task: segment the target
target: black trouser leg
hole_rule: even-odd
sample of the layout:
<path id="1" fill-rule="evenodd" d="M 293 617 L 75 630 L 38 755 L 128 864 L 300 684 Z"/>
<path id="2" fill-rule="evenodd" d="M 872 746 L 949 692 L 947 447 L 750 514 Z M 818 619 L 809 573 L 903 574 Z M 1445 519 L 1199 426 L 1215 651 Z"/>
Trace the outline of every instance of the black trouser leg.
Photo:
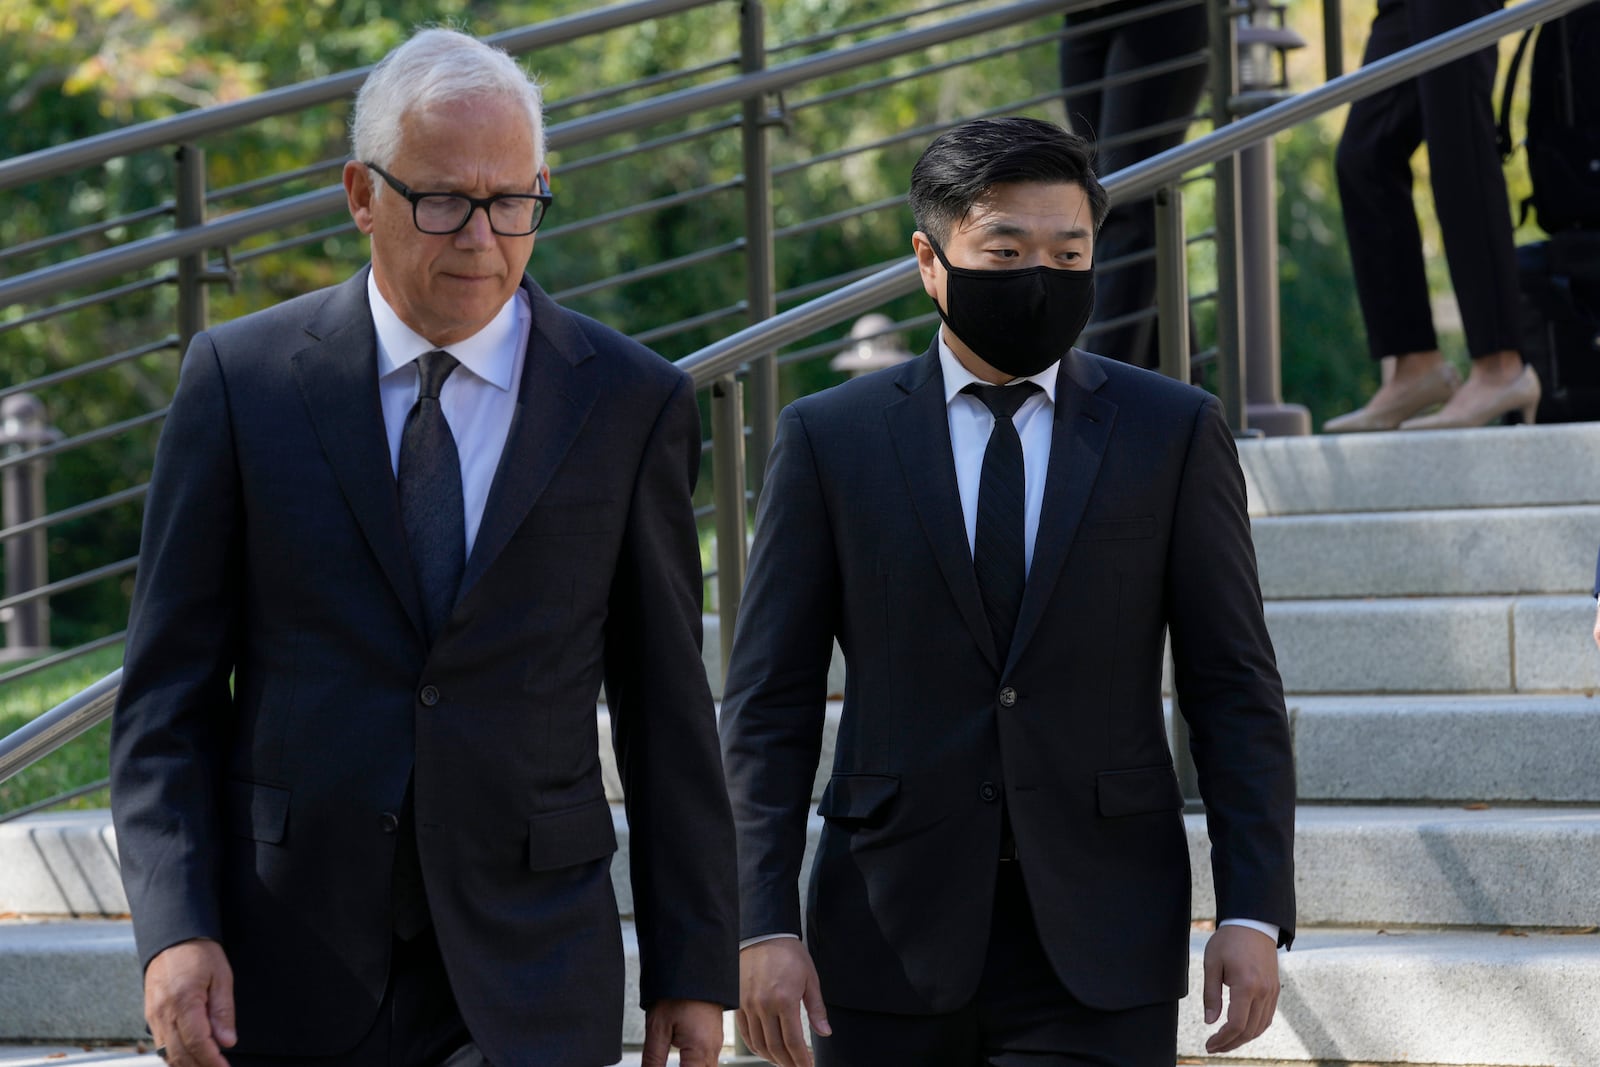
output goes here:
<path id="1" fill-rule="evenodd" d="M 1516 259 L 1507 190 L 1496 141 L 1492 98 L 1499 53 L 1492 46 L 1418 77 L 1417 81 L 1424 136 L 1428 149 L 1432 188 L 1453 289 L 1460 307 L 1469 354 L 1476 357 L 1519 347 Z M 1413 40 L 1421 40 L 1500 9 L 1502 0 L 1408 0 L 1407 8 Z"/>
<path id="2" fill-rule="evenodd" d="M 969 1004 L 956 1012 L 926 1016 L 900 1015 L 828 1006 L 832 1037 L 814 1036 L 817 1067 L 881 1067 L 887 1063 L 923 1067 L 1171 1067 L 1176 1058 L 1177 1001 L 1108 1012 L 1085 1007 L 1062 986 L 1040 943 L 1018 863 L 1000 863 L 987 957 L 977 993 Z"/>
<path id="3" fill-rule="evenodd" d="M 1097 141 L 1097 172 L 1104 176 L 1182 143 L 1208 74 L 1203 63 L 1094 90 L 1072 91 L 1074 85 L 1140 73 L 1151 66 L 1202 51 L 1208 41 L 1205 10 L 1197 6 L 1148 17 L 1116 29 L 1083 33 L 1063 38 L 1060 59 L 1067 111 L 1074 130 Z M 1105 269 L 1115 259 L 1152 251 L 1155 244 L 1154 202 L 1148 199 L 1115 205 L 1096 239 L 1096 306 L 1085 344 L 1087 348 L 1140 366 L 1155 367 L 1159 360 L 1155 317 L 1097 331 L 1094 327 L 1131 314 L 1154 310 L 1156 268 L 1153 258 Z M 1065 16 L 1069 29 L 1117 13 L 1149 6 L 1148 0 L 1111 5 Z"/>
<path id="4" fill-rule="evenodd" d="M 1514 251 L 1504 177 L 1496 151 L 1491 101 L 1497 52 L 1489 48 L 1353 104 L 1337 154 L 1337 173 L 1354 276 L 1372 358 L 1436 349 L 1421 239 L 1412 194 L 1411 157 L 1420 143 L 1427 142 L 1434 196 L 1453 286 L 1461 310 L 1470 353 L 1476 357 L 1516 346 L 1516 284 Z M 1499 9 L 1499 0 L 1381 0 L 1364 56 L 1367 65 L 1425 38 Z"/>

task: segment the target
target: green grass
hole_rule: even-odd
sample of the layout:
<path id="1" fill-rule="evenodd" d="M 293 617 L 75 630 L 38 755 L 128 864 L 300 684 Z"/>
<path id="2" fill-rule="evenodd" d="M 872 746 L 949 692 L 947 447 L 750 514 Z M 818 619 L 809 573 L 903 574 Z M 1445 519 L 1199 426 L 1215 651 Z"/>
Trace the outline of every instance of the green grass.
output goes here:
<path id="1" fill-rule="evenodd" d="M 0 812 L 11 811 L 106 777 L 108 764 L 109 723 L 102 724 L 0 785 Z M 122 647 L 117 644 L 0 686 L 0 736 L 7 735 L 107 674 L 121 665 Z M 92 808 L 108 806 L 107 791 L 103 789 L 65 803 L 61 807 Z"/>

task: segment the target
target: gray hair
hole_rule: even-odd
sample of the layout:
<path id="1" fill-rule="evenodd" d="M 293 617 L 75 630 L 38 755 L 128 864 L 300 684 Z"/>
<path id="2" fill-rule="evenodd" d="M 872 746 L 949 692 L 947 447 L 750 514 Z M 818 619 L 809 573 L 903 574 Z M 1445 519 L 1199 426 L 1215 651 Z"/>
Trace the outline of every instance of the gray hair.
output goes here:
<path id="1" fill-rule="evenodd" d="M 541 87 L 525 72 L 509 54 L 460 31 L 430 27 L 419 31 L 381 60 L 358 91 L 350 124 L 352 149 L 357 160 L 387 168 L 393 165 L 398 154 L 402 119 L 408 113 L 441 103 L 479 96 L 504 96 L 524 102 L 532 125 L 536 168 L 544 167 L 545 145 Z M 374 190 L 381 190 L 384 183 L 374 183 Z"/>

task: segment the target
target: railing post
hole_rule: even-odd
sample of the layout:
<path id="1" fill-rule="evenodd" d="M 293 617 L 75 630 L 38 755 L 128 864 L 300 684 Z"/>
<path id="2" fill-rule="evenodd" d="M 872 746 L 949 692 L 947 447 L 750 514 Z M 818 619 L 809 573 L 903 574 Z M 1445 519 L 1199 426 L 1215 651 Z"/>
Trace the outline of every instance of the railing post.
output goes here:
<path id="1" fill-rule="evenodd" d="M 771 318 L 776 312 L 775 256 L 770 155 L 766 130 L 771 120 L 764 95 L 759 94 L 744 100 L 742 119 L 743 164 L 746 249 L 746 300 L 749 323 L 753 324 Z M 769 351 L 751 361 L 749 375 L 750 403 L 750 486 L 759 493 L 775 432 L 778 393 L 775 355 Z M 766 67 L 764 8 L 762 0 L 741 0 L 741 70 L 748 75 Z"/>
<path id="2" fill-rule="evenodd" d="M 1187 383 L 1191 376 L 1187 271 L 1187 253 L 1181 187 L 1175 183 L 1159 190 L 1154 197 L 1155 217 L 1159 368 L 1162 374 Z"/>
<path id="3" fill-rule="evenodd" d="M 1308 435 L 1311 431 L 1310 411 L 1303 405 L 1283 403 L 1282 393 L 1280 312 L 1275 145 L 1269 138 L 1248 147 L 1240 153 L 1241 271 L 1246 299 L 1242 335 L 1246 366 L 1246 411 L 1249 425 L 1269 436 Z"/>
<path id="4" fill-rule="evenodd" d="M 208 257 L 204 250 L 180 258 L 178 262 L 178 283 L 177 328 L 180 352 L 186 352 L 191 338 L 206 328 L 208 317 L 208 299 L 207 295 Z M 175 155 L 176 169 L 176 184 L 175 223 L 180 230 L 204 225 L 206 210 L 206 186 L 203 150 L 193 145 L 179 145 Z"/>
<path id="5" fill-rule="evenodd" d="M 45 514 L 46 461 L 16 463 L 0 472 L 0 528 L 21 525 Z M 45 405 L 36 397 L 25 392 L 6 397 L 0 404 L 0 455 L 17 455 L 32 451 L 52 441 L 57 435 L 47 426 Z M 5 595 L 8 599 L 48 585 L 47 531 L 41 527 L 7 538 L 4 549 L 6 568 Z M 46 653 L 49 645 L 49 603 L 45 596 L 8 608 L 5 614 L 6 647 L 0 651 L 0 660 L 32 658 Z"/>
<path id="6" fill-rule="evenodd" d="M 1219 159 L 1214 166 L 1217 285 L 1216 335 L 1217 363 L 1217 391 L 1230 425 L 1239 434 L 1247 429 L 1245 405 L 1245 368 L 1240 336 L 1239 221 L 1237 155 Z M 1234 8 L 1230 0 L 1211 0 L 1208 11 L 1210 20 L 1212 117 L 1215 128 L 1220 129 L 1233 120 L 1232 103 L 1237 91 L 1237 77 Z"/>
<path id="7" fill-rule="evenodd" d="M 747 561 L 745 487 L 745 459 L 742 384 L 731 374 L 711 383 L 711 418 L 713 449 L 713 485 L 716 513 L 718 599 L 721 670 L 725 682 L 730 660 Z M 741 1036 L 735 1032 L 732 1056 L 719 1061 L 726 1065 L 757 1065 L 766 1062 L 751 1055 Z"/>
<path id="8" fill-rule="evenodd" d="M 1312 430 L 1309 410 L 1300 404 L 1284 404 L 1282 397 L 1276 162 L 1275 142 L 1269 137 L 1243 148 L 1239 155 L 1240 275 L 1244 295 L 1241 337 L 1246 366 L 1245 383 L 1247 425 L 1269 436 L 1306 435 Z M 1252 114 L 1287 97 L 1287 54 L 1306 43 L 1278 20 L 1282 10 L 1268 0 L 1249 0 L 1249 12 L 1238 32 L 1238 42 L 1246 60 L 1239 69 L 1240 93 L 1232 110 L 1239 115 Z"/>
<path id="9" fill-rule="evenodd" d="M 1344 74 L 1341 0 L 1323 0 L 1323 22 L 1325 81 L 1332 81 Z"/>
<path id="10" fill-rule="evenodd" d="M 713 489 L 716 511 L 718 604 L 722 671 L 725 678 L 731 652 L 734 627 L 738 613 L 746 563 L 746 519 L 744 467 L 743 385 L 731 375 L 717 379 L 711 386 L 711 416 L 713 451 Z"/>

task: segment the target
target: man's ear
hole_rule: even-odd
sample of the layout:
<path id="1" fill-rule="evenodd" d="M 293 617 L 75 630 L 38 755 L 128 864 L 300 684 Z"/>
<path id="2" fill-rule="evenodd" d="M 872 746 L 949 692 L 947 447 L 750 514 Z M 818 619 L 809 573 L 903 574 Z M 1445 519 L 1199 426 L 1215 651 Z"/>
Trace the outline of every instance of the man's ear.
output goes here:
<path id="1" fill-rule="evenodd" d="M 942 305 L 942 281 L 944 277 L 943 266 L 933 249 L 932 242 L 923 231 L 917 230 L 912 235 L 913 249 L 917 259 L 924 290 L 929 296 Z"/>
<path id="2" fill-rule="evenodd" d="M 349 211 L 359 231 L 371 235 L 373 228 L 371 204 L 375 194 L 371 173 L 367 167 L 359 162 L 352 160 L 345 164 L 342 175 L 342 181 L 346 192 Z"/>

